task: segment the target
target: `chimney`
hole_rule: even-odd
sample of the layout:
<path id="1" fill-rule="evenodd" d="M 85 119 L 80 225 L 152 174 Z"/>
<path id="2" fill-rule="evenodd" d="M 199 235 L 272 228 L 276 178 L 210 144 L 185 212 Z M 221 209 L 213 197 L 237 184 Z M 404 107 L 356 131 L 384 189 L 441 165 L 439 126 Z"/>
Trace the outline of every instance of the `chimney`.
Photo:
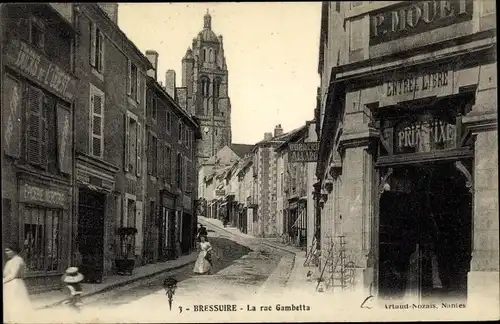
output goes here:
<path id="1" fill-rule="evenodd" d="M 157 80 L 157 70 L 158 58 L 159 54 L 156 51 L 152 50 L 146 50 L 146 56 L 148 60 L 149 60 L 153 67 L 154 68 L 147 71 L 147 75 Z"/>
<path id="2" fill-rule="evenodd" d="M 176 78 L 176 74 L 174 70 L 167 70 L 165 80 L 165 85 L 166 91 L 175 101 Z"/>
<path id="3" fill-rule="evenodd" d="M 274 137 L 278 136 L 283 134 L 283 130 L 281 126 L 281 124 L 280 124 L 276 125 L 276 126 L 274 130 Z"/>
<path id="4" fill-rule="evenodd" d="M 270 132 L 266 132 L 264 135 L 264 140 L 267 141 L 272 139 L 273 138 L 273 134 Z"/>
<path id="5" fill-rule="evenodd" d="M 98 3 L 99 6 L 108 16 L 115 24 L 118 24 L 118 3 Z"/>

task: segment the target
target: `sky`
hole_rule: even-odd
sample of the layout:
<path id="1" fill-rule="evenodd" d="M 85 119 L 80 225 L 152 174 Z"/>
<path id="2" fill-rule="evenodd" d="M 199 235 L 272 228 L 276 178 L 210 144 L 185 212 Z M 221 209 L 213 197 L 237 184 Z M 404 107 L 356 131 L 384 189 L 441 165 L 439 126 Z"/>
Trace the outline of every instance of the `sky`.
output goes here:
<path id="1" fill-rule="evenodd" d="M 232 112 L 231 118 L 233 143 L 253 144 L 263 139 L 265 132 L 272 132 L 276 124 L 281 124 L 285 132 L 303 126 L 306 121 L 313 119 L 316 102 L 316 89 L 319 85 L 319 76 L 317 72 L 319 49 L 320 11 L 321 2 L 259 3 L 120 3 L 118 11 L 118 25 L 144 54 L 147 49 L 155 50 L 159 53 L 158 80 L 165 84 L 165 72 L 169 69 L 176 70 L 176 86 L 181 86 L 181 61 L 192 41 L 203 28 L 203 18 L 208 8 L 212 19 L 212 30 L 218 35 L 223 35 L 224 49 L 228 72 L 228 86 Z"/>

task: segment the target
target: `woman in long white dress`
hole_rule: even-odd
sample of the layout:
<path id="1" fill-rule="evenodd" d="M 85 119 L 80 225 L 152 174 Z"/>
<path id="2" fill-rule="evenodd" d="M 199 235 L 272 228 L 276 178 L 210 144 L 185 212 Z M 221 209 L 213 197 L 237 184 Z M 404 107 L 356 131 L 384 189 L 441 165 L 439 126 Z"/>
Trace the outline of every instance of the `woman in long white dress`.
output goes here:
<path id="1" fill-rule="evenodd" d="M 210 274 L 212 266 L 211 261 L 211 256 L 212 246 L 208 241 L 206 236 L 201 235 L 199 244 L 200 250 L 199 254 L 194 266 L 194 270 L 193 270 L 195 274 Z"/>
<path id="2" fill-rule="evenodd" d="M 3 273 L 3 295 L 4 319 L 5 323 L 22 322 L 29 320 L 32 310 L 32 306 L 26 286 L 23 280 L 26 265 L 23 259 L 19 256 L 20 250 L 17 246 L 12 244 L 7 246 L 4 251 L 8 259 L 5 265 Z"/>

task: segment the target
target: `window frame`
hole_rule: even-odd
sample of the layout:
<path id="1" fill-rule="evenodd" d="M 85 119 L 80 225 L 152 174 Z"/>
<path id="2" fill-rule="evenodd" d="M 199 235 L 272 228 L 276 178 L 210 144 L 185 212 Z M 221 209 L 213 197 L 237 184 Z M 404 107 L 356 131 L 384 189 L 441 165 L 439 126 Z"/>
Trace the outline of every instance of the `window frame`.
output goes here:
<path id="1" fill-rule="evenodd" d="M 99 27 L 92 21 L 90 21 L 90 64 L 95 72 L 102 76 L 104 69 L 104 35 Z"/>
<path id="2" fill-rule="evenodd" d="M 102 159 L 104 154 L 104 129 L 105 107 L 105 93 L 101 90 L 92 84 L 90 84 L 90 96 L 89 101 L 90 105 L 89 114 L 89 155 Z M 100 136 L 94 136 L 94 117 L 98 115 L 101 119 Z M 94 113 L 94 96 L 97 96 L 101 97 L 101 115 Z M 99 155 L 94 154 L 93 141 L 95 137 L 100 138 L 100 142 L 101 151 Z"/>
<path id="3" fill-rule="evenodd" d="M 124 170 L 128 173 L 134 174 L 139 177 L 142 175 L 142 158 L 143 145 L 142 144 L 143 141 L 142 136 L 142 125 L 139 121 L 138 116 L 132 112 L 127 110 L 125 117 L 125 121 L 124 140 L 125 144 L 124 157 Z M 130 151 L 131 147 L 130 120 L 134 121 L 136 125 L 135 150 L 135 155 L 133 156 Z M 134 157 L 136 170 L 131 170 L 130 166 L 131 162 L 130 159 Z"/>
<path id="4" fill-rule="evenodd" d="M 148 132 L 148 152 L 147 156 L 148 160 L 148 174 L 154 178 L 158 178 L 159 176 L 159 158 L 158 160 L 159 155 L 159 151 L 158 138 L 157 134 L 150 130 Z"/>
<path id="5" fill-rule="evenodd" d="M 163 153 L 164 155 L 163 160 L 164 168 L 164 172 L 163 176 L 166 183 L 172 185 L 172 179 L 174 178 L 172 175 L 172 170 L 173 152 L 174 152 L 170 143 L 166 142 L 164 147 L 164 151 Z"/>
<path id="6" fill-rule="evenodd" d="M 45 25 L 43 21 L 37 17 L 31 16 L 29 20 L 29 43 L 39 50 L 45 52 L 45 31 L 46 33 Z M 34 28 L 38 29 L 40 33 L 41 39 L 41 44 L 35 44 L 33 38 L 33 30 Z"/>
<path id="7" fill-rule="evenodd" d="M 135 103 L 140 103 L 140 94 L 141 88 L 140 90 L 141 73 L 138 66 L 131 61 L 131 60 L 127 58 L 127 93 L 128 97 L 132 99 Z M 132 73 L 134 67 L 136 72 L 135 79 L 136 80 L 133 80 Z M 135 86 L 135 93 L 132 92 Z"/>
<path id="8" fill-rule="evenodd" d="M 172 130 L 172 113 L 168 110 L 166 110 L 166 130 L 167 134 L 171 134 Z"/>

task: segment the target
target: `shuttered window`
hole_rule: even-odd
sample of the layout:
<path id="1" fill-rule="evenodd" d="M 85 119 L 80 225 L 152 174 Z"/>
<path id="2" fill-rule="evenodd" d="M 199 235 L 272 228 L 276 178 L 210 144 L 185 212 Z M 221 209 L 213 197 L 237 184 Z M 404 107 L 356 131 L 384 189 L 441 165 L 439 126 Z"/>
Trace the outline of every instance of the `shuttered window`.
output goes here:
<path id="1" fill-rule="evenodd" d="M 90 155 L 101 158 L 103 157 L 104 145 L 104 138 L 103 134 L 104 126 L 104 93 L 100 90 L 93 86 L 91 86 L 90 119 L 90 134 L 91 134 L 89 147 Z"/>
<path id="2" fill-rule="evenodd" d="M 127 93 L 131 98 L 137 102 L 140 102 L 140 94 L 141 84 L 144 82 L 141 82 L 141 75 L 138 70 L 137 66 L 133 64 L 130 60 L 127 60 L 128 75 L 127 80 Z"/>
<path id="3" fill-rule="evenodd" d="M 172 129 L 172 116 L 170 112 L 168 110 L 166 113 L 166 129 L 167 133 L 170 133 Z"/>
<path id="4" fill-rule="evenodd" d="M 164 176 L 165 180 L 168 184 L 172 184 L 172 150 L 170 146 L 166 144 L 164 152 L 164 162 L 163 162 L 165 170 L 164 171 Z"/>
<path id="5" fill-rule="evenodd" d="M 182 176 L 183 178 L 182 169 L 182 158 L 180 153 L 177 153 L 176 162 L 176 174 L 177 182 L 176 184 L 178 188 L 181 188 L 182 186 Z"/>
<path id="6" fill-rule="evenodd" d="M 104 53 L 104 36 L 99 28 L 92 22 L 90 22 L 90 29 L 91 41 L 90 39 L 91 44 L 90 49 L 90 65 L 96 69 L 99 73 L 103 73 Z"/>
<path id="7" fill-rule="evenodd" d="M 124 170 L 129 172 L 134 173 L 138 176 L 140 176 L 142 172 L 142 151 L 143 153 L 142 127 L 141 123 L 137 123 L 137 117 L 130 112 L 124 115 Z"/>
<path id="8" fill-rule="evenodd" d="M 148 174 L 153 175 L 151 176 L 157 177 L 158 175 L 158 142 L 156 135 L 150 132 L 148 132 Z"/>
<path id="9" fill-rule="evenodd" d="M 45 96 L 41 90 L 31 86 L 28 86 L 27 91 L 28 128 L 27 135 L 27 159 L 28 163 L 44 168 L 47 168 L 47 153 L 48 131 L 47 119 L 48 111 L 48 104 L 45 100 Z"/>

